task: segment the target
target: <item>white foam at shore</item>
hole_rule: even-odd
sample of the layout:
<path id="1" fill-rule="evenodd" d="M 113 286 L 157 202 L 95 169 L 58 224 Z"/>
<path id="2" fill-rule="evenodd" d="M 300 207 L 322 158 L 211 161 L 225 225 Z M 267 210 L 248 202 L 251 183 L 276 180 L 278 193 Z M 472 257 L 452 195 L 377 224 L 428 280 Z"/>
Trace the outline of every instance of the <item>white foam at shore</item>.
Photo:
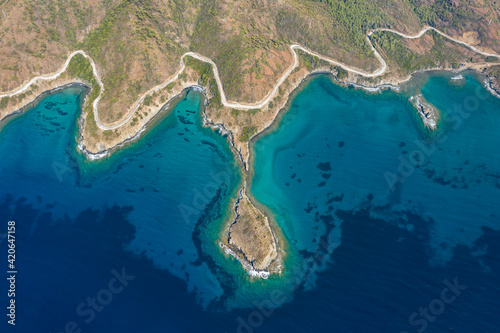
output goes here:
<path id="1" fill-rule="evenodd" d="M 135 106 L 124 120 L 113 126 L 107 126 L 101 123 L 98 118 L 97 105 L 104 91 L 104 86 L 98 73 L 96 65 L 93 59 L 82 50 L 78 50 L 71 53 L 62 67 L 56 72 L 52 74 L 38 76 L 32 79 L 20 88 L 9 93 L 0 95 L 0 98 L 13 96 L 21 93 L 29 88 L 32 84 L 38 80 L 50 80 L 58 78 L 67 68 L 74 55 L 81 55 L 88 59 L 92 67 L 94 77 L 100 87 L 99 94 L 93 102 L 92 107 L 94 112 L 94 116 L 97 126 L 103 130 L 110 130 L 118 128 L 128 122 L 147 96 L 162 89 L 178 79 L 179 75 L 184 71 L 185 65 L 184 58 L 188 56 L 210 64 L 219 90 L 222 105 L 227 107 L 245 110 L 264 107 L 276 94 L 280 86 L 299 64 L 298 54 L 295 50 L 300 50 L 318 58 L 331 64 L 342 68 L 347 71 L 366 77 L 376 77 L 385 73 L 387 66 L 386 62 L 373 45 L 370 38 L 372 34 L 378 31 L 382 31 L 391 32 L 404 38 L 411 39 L 421 38 L 427 31 L 432 30 L 444 37 L 454 42 L 462 45 L 477 53 L 487 56 L 491 56 L 500 59 L 499 55 L 482 51 L 467 43 L 456 39 L 446 34 L 435 28 L 429 26 L 424 28 L 417 35 L 409 35 L 387 28 L 377 28 L 368 32 L 366 39 L 374 55 L 378 60 L 380 64 L 380 68 L 374 72 L 370 73 L 354 68 L 348 66 L 335 60 L 312 51 L 298 44 L 294 44 L 289 46 L 294 58 L 294 62 L 281 77 L 266 98 L 259 103 L 255 103 L 247 105 L 235 102 L 231 102 L 227 101 L 217 66 L 212 60 L 202 55 L 192 52 L 187 52 L 183 54 L 180 60 L 180 67 L 178 71 L 174 76 L 144 93 L 135 104 Z"/>
<path id="2" fill-rule="evenodd" d="M 356 88 L 358 88 L 368 92 L 379 92 L 385 89 L 389 89 L 398 92 L 400 91 L 400 85 L 396 86 L 389 84 L 383 84 L 372 87 L 368 86 L 361 85 L 353 82 L 346 82 L 347 85 L 350 85 Z"/>
<path id="3" fill-rule="evenodd" d="M 247 272 L 248 272 L 250 276 L 257 277 L 259 277 L 263 279 L 267 279 L 269 277 L 270 273 L 269 271 L 265 270 L 255 270 L 250 263 L 247 262 L 243 260 L 231 249 L 227 246 L 221 242 L 219 242 L 219 246 L 223 249 L 225 253 L 230 255 L 237 259 L 242 265 Z"/>
<path id="4" fill-rule="evenodd" d="M 460 74 L 457 75 L 452 77 L 451 76 L 451 80 L 461 80 L 465 78 Z"/>
<path id="5" fill-rule="evenodd" d="M 487 90 L 494 96 L 498 98 L 500 98 L 500 94 L 492 87 L 492 82 L 490 82 L 486 77 L 484 80 L 484 85 Z"/>
<path id="6" fill-rule="evenodd" d="M 436 116 L 436 111 L 434 107 L 422 101 L 423 95 L 419 94 L 415 96 L 411 96 L 409 99 L 414 105 L 418 112 L 424 124 L 430 127 L 431 129 L 435 129 L 437 127 L 437 123 L 435 118 Z M 423 111 L 423 107 L 424 105 L 432 110 L 432 116 L 429 118 L 425 115 Z"/>

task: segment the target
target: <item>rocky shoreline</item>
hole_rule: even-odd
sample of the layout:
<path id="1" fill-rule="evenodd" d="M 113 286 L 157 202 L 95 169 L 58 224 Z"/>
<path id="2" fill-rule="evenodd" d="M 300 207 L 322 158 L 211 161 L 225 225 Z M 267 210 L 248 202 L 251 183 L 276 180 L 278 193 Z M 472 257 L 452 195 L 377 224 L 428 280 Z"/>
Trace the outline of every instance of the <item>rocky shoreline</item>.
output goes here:
<path id="1" fill-rule="evenodd" d="M 4 117 L 0 119 L 0 125 L 7 121 L 12 117 L 23 113 L 27 110 L 35 106 L 42 100 L 49 95 L 67 88 L 76 87 L 80 87 L 88 89 L 90 88 L 86 84 L 79 82 L 72 82 L 70 83 L 66 83 L 57 87 L 43 91 L 26 104 L 20 108 L 14 111 L 7 113 Z"/>
<path id="2" fill-rule="evenodd" d="M 434 131 L 437 127 L 437 119 L 438 117 L 436 108 L 430 104 L 426 101 L 422 94 L 418 94 L 418 95 L 410 97 L 410 101 L 414 106 L 417 110 L 425 126 Z"/>
<path id="3" fill-rule="evenodd" d="M 85 145 L 83 136 L 85 125 L 84 113 L 78 118 L 80 134 L 78 141 L 78 149 L 90 160 L 97 160 L 108 156 L 118 149 L 138 139 L 146 129 L 174 104 L 175 100 L 179 98 L 189 90 L 194 90 L 202 93 L 205 98 L 202 114 L 203 118 L 203 125 L 219 131 L 223 135 L 227 135 L 229 142 L 244 170 L 248 171 L 249 159 L 252 154 L 248 153 L 244 156 L 241 149 L 236 142 L 233 131 L 227 128 L 223 122 L 214 122 L 206 112 L 211 102 L 206 89 L 198 84 L 184 86 L 181 92 L 172 97 L 140 128 L 131 136 L 111 147 L 97 152 L 91 152 Z M 320 68 L 308 72 L 295 82 L 285 95 L 285 100 L 283 104 L 269 121 L 268 125 L 256 132 L 248 141 L 252 142 L 276 125 L 278 118 L 285 112 L 292 95 L 300 89 L 304 82 L 314 75 L 323 74 L 331 75 L 334 81 L 344 86 L 349 86 L 369 92 L 374 93 L 387 89 L 399 91 L 402 84 L 408 81 L 416 74 L 427 70 L 418 71 L 403 80 L 395 78 L 389 82 L 371 85 L 357 78 L 350 80 L 340 80 L 336 74 L 331 69 Z M 245 185 L 240 191 L 240 196 L 235 203 L 233 209 L 236 218 L 228 224 L 228 237 L 227 244 L 220 242 L 221 249 L 226 253 L 236 258 L 248 272 L 252 276 L 266 278 L 272 273 L 265 267 L 255 268 L 255 260 L 250 260 L 241 248 L 232 244 L 230 235 L 231 229 L 238 220 L 239 215 L 238 210 L 243 198 L 243 192 L 247 189 Z M 437 124 L 437 112 L 418 95 L 413 98 L 412 102 L 419 113 L 425 125 L 435 130 Z M 4 116 L 0 123 L 12 116 L 23 112 L 34 105 L 46 95 L 71 86 L 89 87 L 85 84 L 78 82 L 64 84 L 55 88 L 44 91 L 25 106 Z M 491 93 L 500 98 L 500 88 L 491 77 L 486 77 L 484 81 L 486 87 Z M 278 247 L 279 242 L 268 220 L 267 224 L 271 231 L 272 241 L 275 245 L 276 256 L 270 261 L 282 260 L 281 255 L 282 250 Z M 466 70 L 477 70 L 468 68 L 464 68 L 460 70 L 451 70 L 458 73 Z M 249 199 L 245 199 L 251 206 L 258 211 Z M 87 102 L 88 94 L 82 103 L 84 106 Z M 444 71 L 450 71 L 449 69 L 436 69 Z M 246 176 L 252 178 L 252 172 Z"/>
<path id="4" fill-rule="evenodd" d="M 78 148 L 86 155 L 89 160 L 96 160 L 101 159 L 108 156 L 115 151 L 139 139 L 142 133 L 146 131 L 151 124 L 157 120 L 157 118 L 165 112 L 169 110 L 175 100 L 181 98 L 187 91 L 192 90 L 199 91 L 203 93 L 206 101 L 206 93 L 203 87 L 196 85 L 192 85 L 184 88 L 181 92 L 174 96 L 161 107 L 158 112 L 149 119 L 134 135 L 115 145 L 111 147 L 96 153 L 93 153 L 88 150 L 83 143 L 84 139 L 83 135 L 85 123 L 85 121 L 82 114 L 79 118 L 80 135 L 79 137 Z M 85 101 L 83 104 L 87 103 Z"/>
<path id="5" fill-rule="evenodd" d="M 269 222 L 269 217 L 262 213 L 250 200 L 245 193 L 247 189 L 246 184 L 239 190 L 239 197 L 236 201 L 233 207 L 234 218 L 227 228 L 227 244 L 224 234 L 224 245 L 228 248 L 232 250 L 233 254 L 240 262 L 244 262 L 246 266 L 251 267 L 253 271 L 262 274 L 269 274 L 271 270 L 276 273 L 281 273 L 280 269 L 271 269 L 271 266 L 282 266 L 276 261 L 281 261 L 279 243 L 275 233 Z"/>
<path id="6" fill-rule="evenodd" d="M 280 274 L 282 263 L 282 249 L 277 245 L 279 244 L 273 228 L 271 230 L 278 255 L 274 260 L 279 261 L 278 265 L 279 269 L 273 271 L 267 267 L 263 269 L 259 269 L 255 267 L 255 261 L 250 260 L 242 249 L 234 245 L 230 246 L 230 229 L 239 218 L 238 208 L 243 198 L 242 191 L 246 191 L 246 185 L 239 192 L 239 196 L 233 205 L 234 219 L 227 222 L 227 242 L 219 241 L 220 248 L 227 254 L 237 259 L 250 276 L 259 278 L 266 279 L 273 273 Z M 417 74 L 426 71 L 420 71 L 411 75 L 409 78 L 399 81 L 398 85 L 387 83 L 371 86 L 355 82 L 345 81 L 339 80 L 336 75 L 330 71 L 319 69 L 306 74 L 299 82 L 297 82 L 288 94 L 284 104 L 266 127 L 262 130 L 256 133 L 249 141 L 254 141 L 261 135 L 270 130 L 276 124 L 278 117 L 286 111 L 291 96 L 299 90 L 307 80 L 316 75 L 327 74 L 332 76 L 333 80 L 342 85 L 349 86 L 372 93 L 376 93 L 386 89 L 390 89 L 396 91 L 400 91 L 400 86 L 405 83 Z M 248 170 L 248 166 L 250 162 L 246 163 L 241 151 L 235 143 L 234 133 L 225 126 L 223 122 L 216 123 L 210 119 L 207 110 L 209 106 L 210 100 L 204 87 L 198 85 L 194 85 L 189 87 L 184 88 L 182 92 L 174 97 L 168 102 L 168 106 L 177 98 L 181 96 L 186 90 L 193 89 L 202 93 L 205 98 L 204 106 L 202 111 L 203 117 L 203 125 L 218 130 L 223 135 L 227 135 L 229 143 L 234 151 L 244 170 Z M 417 104 L 414 104 L 416 109 L 425 125 L 433 129 L 437 125 L 435 112 L 429 113 L 433 107 L 426 108 L 426 103 L 417 99 Z M 151 121 L 143 127 L 141 131 L 131 138 L 106 153 L 108 154 L 124 145 L 137 139 L 150 123 Z M 452 72 L 462 72 L 462 70 Z M 247 177 L 253 177 L 247 174 Z"/>

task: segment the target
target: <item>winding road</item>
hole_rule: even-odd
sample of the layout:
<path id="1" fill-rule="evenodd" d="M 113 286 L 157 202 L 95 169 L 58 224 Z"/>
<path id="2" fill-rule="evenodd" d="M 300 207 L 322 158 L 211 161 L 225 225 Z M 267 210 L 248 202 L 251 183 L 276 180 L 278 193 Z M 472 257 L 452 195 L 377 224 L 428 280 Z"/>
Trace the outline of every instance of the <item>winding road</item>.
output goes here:
<path id="1" fill-rule="evenodd" d="M 409 35 L 390 29 L 384 28 L 380 28 L 372 30 L 367 34 L 366 38 L 374 55 L 380 63 L 380 68 L 370 73 L 354 68 L 348 66 L 328 57 L 319 54 L 297 44 L 289 45 L 294 58 L 294 62 L 283 74 L 269 94 L 260 103 L 246 104 L 228 101 L 224 92 L 217 65 L 210 59 L 197 53 L 192 52 L 188 52 L 183 55 L 180 60 L 180 68 L 174 76 L 166 81 L 142 94 L 126 118 L 114 125 L 109 126 L 101 123 L 98 116 L 97 107 L 104 90 L 104 86 L 98 73 L 96 65 L 93 59 L 82 50 L 75 51 L 71 53 L 62 67 L 56 72 L 52 74 L 38 76 L 32 79 L 24 85 L 13 92 L 1 94 L 0 98 L 9 97 L 19 94 L 25 91 L 34 83 L 39 80 L 53 80 L 60 76 L 67 68 L 71 60 L 75 55 L 80 54 L 89 60 L 92 66 L 94 75 L 101 89 L 99 95 L 92 104 L 96 123 L 99 128 L 103 130 L 112 130 L 120 127 L 129 121 L 147 96 L 166 87 L 170 83 L 178 79 L 179 75 L 183 72 L 185 65 L 184 58 L 189 56 L 212 65 L 215 79 L 217 83 L 220 94 L 222 105 L 228 107 L 242 110 L 246 110 L 264 107 L 276 93 L 280 86 L 291 73 L 300 64 L 296 50 L 300 50 L 348 71 L 366 77 L 376 77 L 385 73 L 387 69 L 387 65 L 385 61 L 372 44 L 370 37 L 373 33 L 380 31 L 390 32 L 398 35 L 404 38 L 411 39 L 421 38 L 427 31 L 432 30 L 446 38 L 454 42 L 464 46 L 481 55 L 495 57 L 500 60 L 500 55 L 492 53 L 484 52 L 469 44 L 454 38 L 432 27 L 425 27 L 417 35 Z"/>

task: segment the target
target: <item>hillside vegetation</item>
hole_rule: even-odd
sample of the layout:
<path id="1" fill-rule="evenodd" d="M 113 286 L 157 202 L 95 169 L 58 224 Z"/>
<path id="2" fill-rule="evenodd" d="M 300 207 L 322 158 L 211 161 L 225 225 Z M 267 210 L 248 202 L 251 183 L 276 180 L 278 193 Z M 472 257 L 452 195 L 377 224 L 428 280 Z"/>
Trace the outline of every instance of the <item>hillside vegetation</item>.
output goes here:
<path id="1" fill-rule="evenodd" d="M 455 36 L 462 36 L 464 32 L 474 31 L 473 42 L 482 47 L 499 51 L 499 6 L 495 1 L 401 0 L 389 1 L 379 0 L 291 0 L 287 1 L 247 0 L 238 1 L 222 0 L 89 0 L 32 0 L 18 1 L 0 0 L 0 67 L 0 91 L 10 91 L 35 74 L 50 73 L 59 68 L 70 51 L 83 48 L 96 62 L 105 87 L 99 110 L 102 121 L 111 123 L 120 119 L 139 95 L 173 75 L 178 69 L 180 56 L 189 49 L 213 59 L 218 66 L 228 99 L 244 102 L 256 101 L 264 97 L 293 60 L 288 47 L 292 43 L 299 43 L 315 51 L 364 70 L 374 70 L 379 66 L 370 49 L 366 39 L 367 32 L 378 27 L 388 27 L 408 33 L 415 33 L 424 25 L 431 25 Z M 433 36 L 434 42 L 425 47 L 409 43 L 387 33 L 372 36 L 375 43 L 394 66 L 393 71 L 407 72 L 429 67 L 442 65 L 450 54 L 447 44 Z M 464 53 L 445 61 L 450 64 L 471 60 Z"/>

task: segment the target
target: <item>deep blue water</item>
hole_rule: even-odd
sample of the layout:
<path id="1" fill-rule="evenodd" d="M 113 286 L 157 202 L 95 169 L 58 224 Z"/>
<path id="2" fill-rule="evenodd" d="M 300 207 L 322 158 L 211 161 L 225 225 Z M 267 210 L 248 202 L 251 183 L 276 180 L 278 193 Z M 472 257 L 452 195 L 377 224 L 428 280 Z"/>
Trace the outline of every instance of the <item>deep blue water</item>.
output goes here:
<path id="1" fill-rule="evenodd" d="M 200 124 L 200 94 L 190 91 L 171 112 L 160 118 L 143 137 L 101 162 L 87 162 L 76 150 L 77 121 L 82 95 L 81 88 L 70 88 L 43 98 L 36 107 L 8 122 L 0 132 L 0 221 L 16 220 L 17 247 L 16 330 L 1 321 L 0 328 L 20 332 L 196 332 L 402 332 L 496 332 L 498 327 L 500 262 L 500 154 L 500 101 L 489 95 L 475 78 L 467 75 L 465 84 L 450 84 L 447 74 L 419 78 L 402 92 L 372 95 L 334 85 L 326 76 L 315 77 L 298 93 L 276 128 L 257 140 L 254 147 L 256 176 L 251 188 L 253 195 L 274 213 L 289 245 L 283 278 L 250 282 L 238 263 L 221 254 L 217 242 L 228 201 L 241 181 L 225 138 Z M 419 118 L 406 100 L 417 89 L 442 112 L 440 131 L 430 134 L 421 127 Z M 439 300 L 445 287 L 456 278 L 463 290 L 443 293 L 448 304 Z M 430 315 L 415 314 L 411 325 L 409 316 L 431 305 Z M 92 297 L 106 304 L 91 310 Z M 1 240 L 0 249 L 6 254 L 6 240 Z M 269 310 L 267 305 L 274 303 L 282 306 Z M 294 296 L 282 305 L 285 294 Z M 2 278 L 2 295 L 8 287 Z"/>
<path id="2" fill-rule="evenodd" d="M 312 79 L 295 98 L 277 128 L 255 143 L 255 177 L 252 188 L 253 195 L 274 213 L 285 234 L 308 264 L 296 273 L 297 284 L 313 291 L 295 299 L 289 308 L 289 313 L 307 313 L 307 324 L 316 331 L 325 326 L 343 332 L 396 332 L 400 331 L 459 332 L 495 332 L 500 324 L 495 314 L 500 309 L 499 266 L 500 253 L 496 250 L 500 226 L 500 131 L 500 101 L 489 94 L 479 81 L 470 75 L 457 83 L 450 79 L 452 74 L 442 74 L 418 77 L 400 93 L 367 94 L 361 91 L 339 87 L 323 76 Z M 430 133 L 422 127 L 419 117 L 408 102 L 408 98 L 419 91 L 442 112 L 440 130 Z M 409 317 L 420 308 L 428 307 L 446 286 L 442 281 L 455 279 L 468 287 L 441 314 L 440 301 L 432 303 L 439 315 L 425 319 L 419 313 L 409 324 Z"/>

